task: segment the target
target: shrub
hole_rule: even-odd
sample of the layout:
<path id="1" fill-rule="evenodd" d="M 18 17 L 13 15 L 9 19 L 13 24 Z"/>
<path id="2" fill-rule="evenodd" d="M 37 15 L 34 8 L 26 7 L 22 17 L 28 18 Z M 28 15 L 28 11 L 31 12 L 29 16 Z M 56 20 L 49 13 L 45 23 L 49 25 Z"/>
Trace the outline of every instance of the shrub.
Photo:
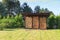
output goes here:
<path id="1" fill-rule="evenodd" d="M 0 30 L 2 30 L 7 27 L 8 24 L 6 23 L 1 23 L 0 26 Z"/>
<path id="2" fill-rule="evenodd" d="M 0 19 L 0 29 L 9 28 L 19 28 L 24 26 L 23 23 L 23 18 L 21 14 L 20 15 L 16 15 L 15 17 L 11 16 L 10 18 L 8 14 L 7 18 L 3 17 L 3 19 Z"/>
<path id="3" fill-rule="evenodd" d="M 23 27 L 25 25 L 23 24 L 24 22 L 23 18 L 21 14 L 17 15 L 16 15 L 15 19 L 17 23 L 18 27 Z"/>

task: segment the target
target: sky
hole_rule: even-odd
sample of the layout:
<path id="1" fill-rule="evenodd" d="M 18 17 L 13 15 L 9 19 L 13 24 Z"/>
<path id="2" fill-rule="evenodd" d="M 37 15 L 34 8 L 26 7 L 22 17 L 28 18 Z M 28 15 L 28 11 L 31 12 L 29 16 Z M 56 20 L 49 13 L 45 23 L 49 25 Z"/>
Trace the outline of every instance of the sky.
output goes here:
<path id="1" fill-rule="evenodd" d="M 51 12 L 52 10 L 55 15 L 60 15 L 60 0 L 19 0 L 22 5 L 25 1 L 34 11 L 35 6 L 39 5 L 41 9 L 42 8 L 48 8 Z M 0 0 L 1 1 L 3 0 Z"/>
<path id="2" fill-rule="evenodd" d="M 41 9 L 42 8 L 48 8 L 51 12 L 52 10 L 55 15 L 60 15 L 60 0 L 19 0 L 22 5 L 25 1 L 33 10 L 35 7 L 35 6 L 39 5 Z"/>

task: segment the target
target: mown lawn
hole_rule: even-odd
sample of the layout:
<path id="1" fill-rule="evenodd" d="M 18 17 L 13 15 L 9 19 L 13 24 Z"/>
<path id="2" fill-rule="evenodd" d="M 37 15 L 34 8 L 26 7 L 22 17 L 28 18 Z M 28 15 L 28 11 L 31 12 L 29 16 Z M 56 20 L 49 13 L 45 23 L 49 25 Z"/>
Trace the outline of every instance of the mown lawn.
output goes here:
<path id="1" fill-rule="evenodd" d="M 33 29 L 35 30 L 29 29 L 17 29 L 19 30 L 7 31 L 0 31 L 0 40 L 60 40 L 60 30 L 37 30 Z"/>

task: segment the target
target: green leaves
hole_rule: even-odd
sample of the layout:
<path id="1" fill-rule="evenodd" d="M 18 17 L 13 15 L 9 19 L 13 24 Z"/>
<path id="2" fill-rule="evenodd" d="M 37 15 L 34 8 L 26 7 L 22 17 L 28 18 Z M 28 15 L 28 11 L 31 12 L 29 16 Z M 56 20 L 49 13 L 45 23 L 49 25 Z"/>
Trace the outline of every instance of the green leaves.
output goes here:
<path id="1" fill-rule="evenodd" d="M 32 11 L 31 7 L 28 6 L 27 3 L 23 3 L 23 4 L 22 8 L 23 12 L 32 13 Z"/>
<path id="2" fill-rule="evenodd" d="M 23 18 L 21 14 L 20 14 L 18 15 L 17 15 L 14 17 L 11 16 L 11 18 L 8 14 L 7 18 L 3 17 L 4 18 L 0 19 L 0 28 L 3 28 L 1 29 L 6 28 L 19 28 L 24 26 L 23 23 Z"/>
<path id="3" fill-rule="evenodd" d="M 40 6 L 36 6 L 34 10 L 35 13 L 43 13 L 48 12 L 50 11 L 46 8 L 44 9 L 43 7 L 41 10 Z"/>
<path id="4" fill-rule="evenodd" d="M 58 16 L 56 16 L 56 24 L 58 29 L 60 29 L 60 15 Z"/>
<path id="5" fill-rule="evenodd" d="M 50 28 L 53 28 L 55 24 L 55 16 L 54 15 L 50 15 L 48 23 Z"/>
<path id="6" fill-rule="evenodd" d="M 56 29 L 56 28 L 60 29 L 60 15 L 58 16 L 56 16 L 52 13 L 51 13 L 47 21 L 48 23 L 49 30 L 50 29 Z"/>
<path id="7" fill-rule="evenodd" d="M 36 6 L 35 9 L 36 14 L 38 11 L 38 14 L 40 10 L 40 6 Z"/>

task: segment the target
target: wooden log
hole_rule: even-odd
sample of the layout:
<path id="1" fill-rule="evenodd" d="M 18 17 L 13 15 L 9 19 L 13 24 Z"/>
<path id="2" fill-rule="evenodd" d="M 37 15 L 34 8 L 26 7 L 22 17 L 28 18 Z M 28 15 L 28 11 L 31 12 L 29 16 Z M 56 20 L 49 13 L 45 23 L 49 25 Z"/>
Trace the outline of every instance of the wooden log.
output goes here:
<path id="1" fill-rule="evenodd" d="M 33 28 L 36 29 L 34 28 L 38 29 L 39 27 L 39 22 L 38 18 L 39 20 L 38 16 L 34 16 L 33 19 Z"/>
<path id="2" fill-rule="evenodd" d="M 26 17 L 25 20 L 25 24 L 26 28 L 32 28 L 32 17 Z"/>
<path id="3" fill-rule="evenodd" d="M 40 29 L 47 29 L 46 24 L 46 17 L 40 17 Z"/>

